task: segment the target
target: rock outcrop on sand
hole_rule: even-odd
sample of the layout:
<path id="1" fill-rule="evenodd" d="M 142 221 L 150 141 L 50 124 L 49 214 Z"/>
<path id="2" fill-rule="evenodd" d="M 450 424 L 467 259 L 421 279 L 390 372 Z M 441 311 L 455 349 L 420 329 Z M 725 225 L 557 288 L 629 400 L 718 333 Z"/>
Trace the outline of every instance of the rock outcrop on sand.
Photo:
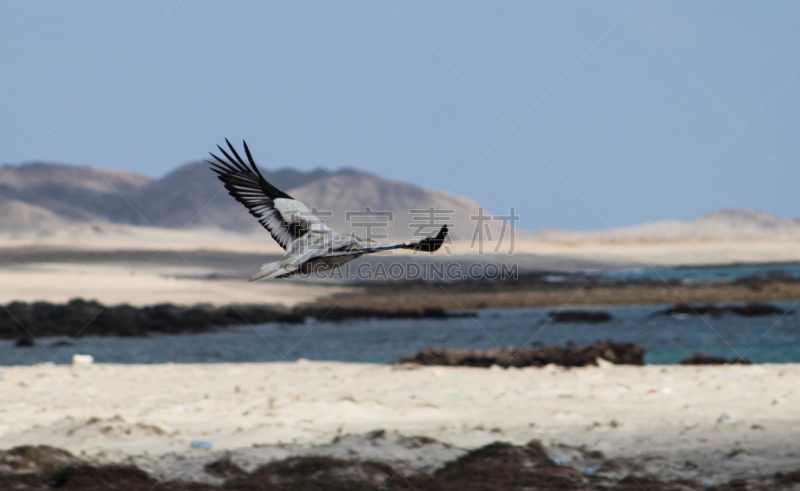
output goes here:
<path id="1" fill-rule="evenodd" d="M 644 349 L 636 343 L 618 343 L 610 341 L 599 341 L 585 347 L 575 345 L 569 346 L 519 347 L 494 348 L 486 350 L 475 350 L 464 348 L 449 348 L 443 349 L 436 347 L 426 348 L 417 353 L 403 356 L 397 363 L 409 363 L 425 365 L 488 367 L 495 365 L 502 367 L 541 367 L 549 364 L 570 367 L 597 365 L 598 357 L 615 364 L 644 365 Z"/>

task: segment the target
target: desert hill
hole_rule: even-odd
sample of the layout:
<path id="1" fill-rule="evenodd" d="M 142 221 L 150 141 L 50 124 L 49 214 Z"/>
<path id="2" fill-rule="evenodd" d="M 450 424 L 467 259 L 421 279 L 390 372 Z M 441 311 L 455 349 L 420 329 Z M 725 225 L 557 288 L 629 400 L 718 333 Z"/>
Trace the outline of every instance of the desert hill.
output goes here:
<path id="1" fill-rule="evenodd" d="M 219 229 L 234 233 L 260 233 L 260 224 L 229 196 L 205 162 L 187 163 L 157 180 L 134 173 L 60 164 L 36 162 L 15 167 L 7 164 L 0 169 L 0 237 L 35 237 L 125 233 L 125 226 L 207 230 Z M 412 210 L 437 209 L 435 224 L 449 223 L 453 240 L 472 240 L 480 205 L 469 198 L 384 178 L 354 169 L 300 171 L 289 169 L 262 172 L 271 183 L 312 207 L 334 230 L 365 235 L 370 222 L 380 224 L 371 231 L 394 239 L 412 240 L 433 232 L 429 212 Z M 722 209 L 690 221 L 668 220 L 596 231 L 578 232 L 549 228 L 532 233 L 518 232 L 516 237 L 550 240 L 680 239 L 702 237 L 740 237 L 774 235 L 800 235 L 800 220 L 781 218 L 761 211 L 746 209 Z M 498 237 L 502 222 L 491 219 L 488 224 L 494 237 Z M 373 212 L 364 217 L 365 209 Z"/>
<path id="2" fill-rule="evenodd" d="M 0 168 L 0 205 L 8 212 L 0 223 L 0 234 L 19 234 L 26 231 L 44 233 L 48 230 L 90 224 L 96 230 L 101 223 L 172 228 L 216 228 L 236 232 L 252 232 L 261 228 L 242 206 L 230 197 L 204 161 L 183 165 L 157 181 L 137 174 L 66 165 L 38 163 L 21 165 L 15 169 L 8 165 Z M 350 169 L 329 172 L 321 169 L 305 172 L 288 169 L 263 172 L 265 178 L 294 197 L 318 209 L 332 228 L 364 234 L 368 227 L 359 223 L 372 222 L 384 225 L 372 229 L 375 234 L 407 240 L 433 232 L 433 227 L 418 228 L 415 224 L 425 225 L 429 221 L 424 214 L 413 215 L 410 210 L 434 207 L 445 212 L 437 216 L 436 223 L 453 225 L 452 238 L 466 240 L 471 238 L 475 223 L 470 218 L 478 213 L 479 205 L 470 199 L 405 183 L 386 180 L 374 175 Z M 489 224 L 496 234 L 501 222 L 495 221 Z M 368 216 L 358 215 L 366 210 L 374 212 Z"/>
<path id="3" fill-rule="evenodd" d="M 37 162 L 16 167 L 6 165 L 0 168 L 0 201 L 16 200 L 48 210 L 60 217 L 83 221 L 99 220 L 120 223 L 137 223 L 137 214 L 126 201 L 138 190 L 152 183 L 150 178 L 132 173 L 99 169 L 86 166 L 75 166 Z M 22 222 L 17 225 L 21 227 L 26 224 Z"/>
<path id="4" fill-rule="evenodd" d="M 307 203 L 313 203 L 318 210 L 332 211 L 333 215 L 325 220 L 335 230 L 351 231 L 361 234 L 370 226 L 358 224 L 372 222 L 383 226 L 375 226 L 374 231 L 378 234 L 384 233 L 390 237 L 406 240 L 416 240 L 432 233 L 445 222 L 451 226 L 452 236 L 455 240 L 470 240 L 476 223 L 471 217 L 479 214 L 479 205 L 471 199 L 440 191 L 421 188 L 407 183 L 387 180 L 365 173 L 347 170 L 331 175 L 290 191 L 291 196 Z M 373 211 L 372 217 L 352 214 L 366 209 Z M 490 226 L 496 233 L 501 222 L 495 220 Z M 435 209 L 433 222 L 438 225 L 431 226 L 431 206 Z M 380 212 L 393 212 L 392 217 Z"/>
<path id="5" fill-rule="evenodd" d="M 6 199 L 0 202 L 0 230 L 7 236 L 12 236 L 25 233 L 30 231 L 34 228 L 39 229 L 58 229 L 70 224 L 72 220 L 59 216 L 47 209 L 39 206 L 13 199 Z"/>
<path id="6" fill-rule="evenodd" d="M 136 224 L 173 228 L 194 227 L 198 226 L 215 227 L 235 231 L 246 231 L 260 227 L 256 220 L 238 203 L 229 196 L 206 162 L 184 164 L 163 178 L 136 190 L 130 197 L 131 205 L 141 213 L 140 219 Z M 280 189 L 292 189 L 328 175 L 322 170 L 306 172 L 285 169 L 273 172 L 263 171 L 264 177 Z"/>
<path id="7" fill-rule="evenodd" d="M 741 237 L 771 235 L 800 235 L 800 220 L 794 218 L 784 219 L 762 211 L 742 208 L 723 209 L 709 213 L 691 221 L 665 220 L 634 226 L 621 227 L 589 232 L 574 232 L 553 228 L 541 229 L 531 235 L 536 238 L 549 240 L 590 238 L 611 240 L 618 239 L 668 239 L 714 237 Z"/>

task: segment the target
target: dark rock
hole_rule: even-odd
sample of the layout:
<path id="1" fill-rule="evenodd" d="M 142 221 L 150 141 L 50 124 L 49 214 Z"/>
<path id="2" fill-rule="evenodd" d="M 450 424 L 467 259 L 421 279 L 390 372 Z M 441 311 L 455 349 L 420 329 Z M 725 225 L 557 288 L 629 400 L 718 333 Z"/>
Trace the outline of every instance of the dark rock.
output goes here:
<path id="1" fill-rule="evenodd" d="M 17 339 L 15 343 L 15 347 L 31 347 L 35 346 L 35 342 L 33 338 L 29 336 L 22 336 Z"/>
<path id="2" fill-rule="evenodd" d="M 778 315 L 784 315 L 792 311 L 785 311 L 771 304 L 755 303 L 748 303 L 744 305 L 719 306 L 712 304 L 695 305 L 685 304 L 677 304 L 670 308 L 653 313 L 650 317 L 671 316 L 677 316 L 681 315 L 690 316 L 702 316 L 719 317 L 725 314 L 732 314 L 747 317 Z"/>
<path id="3" fill-rule="evenodd" d="M 66 452 L 48 447 L 22 447 L 0 452 L 0 489 L 58 489 L 68 491 L 107 491 L 203 491 L 342 490 L 405 490 L 472 491 L 496 489 L 523 490 L 585 490 L 618 489 L 622 491 L 702 489 L 695 481 L 661 481 L 653 476 L 645 475 L 636 466 L 625 470 L 626 477 L 620 481 L 620 468 L 616 463 L 597 455 L 596 471 L 589 475 L 569 465 L 558 465 L 552 461 L 540 442 L 535 440 L 522 447 L 503 442 L 496 442 L 473 450 L 450 462 L 431 474 L 392 467 L 384 463 L 353 459 L 348 460 L 316 455 L 293 457 L 263 465 L 249 473 L 234 464 L 226 457 L 205 467 L 206 472 L 226 480 L 219 485 L 180 481 L 159 481 L 135 466 L 115 464 L 96 466 L 77 458 Z M 780 484 L 791 485 L 797 482 L 796 472 L 763 478 Z M 741 478 L 722 485 L 717 489 L 737 489 L 741 483 Z M 14 467 L 21 459 L 28 463 Z M 637 475 L 627 475 L 634 469 Z"/>
<path id="4" fill-rule="evenodd" d="M 51 487 L 68 490 L 135 489 L 156 485 L 157 481 L 145 472 L 136 467 L 128 465 L 109 465 L 97 467 L 89 465 L 82 465 L 77 467 L 68 467 L 53 475 L 47 482 Z"/>
<path id="5" fill-rule="evenodd" d="M 304 321 L 304 317 L 282 307 L 234 305 L 219 308 L 208 305 L 198 305 L 190 307 L 163 304 L 139 308 L 128 305 L 106 306 L 94 301 L 75 299 L 65 304 L 53 304 L 46 302 L 25 303 L 13 302 L 0 311 L 0 339 L 19 339 L 18 346 L 31 346 L 33 338 L 63 336 L 71 338 L 89 335 L 142 336 L 152 333 L 169 333 L 200 332 L 231 325 L 256 324 L 271 322 L 296 323 Z M 25 334 L 20 338 L 19 323 L 32 335 Z"/>
<path id="6" fill-rule="evenodd" d="M 777 472 L 774 477 L 776 481 L 782 484 L 789 485 L 800 483 L 800 470 L 790 472 L 786 473 Z"/>
<path id="7" fill-rule="evenodd" d="M 687 365 L 708 365 L 731 364 L 741 364 L 748 365 L 752 364 L 751 360 L 743 358 L 735 358 L 729 359 L 708 354 L 701 352 L 697 352 L 680 360 L 680 364 Z"/>
<path id="8" fill-rule="evenodd" d="M 425 308 L 421 310 L 391 310 L 367 308 L 335 307 L 331 308 L 323 307 L 322 308 L 310 306 L 298 306 L 293 309 L 293 314 L 304 317 L 313 317 L 321 321 L 341 321 L 357 319 L 422 319 L 426 318 L 437 319 L 463 317 L 473 315 L 469 313 L 454 313 L 448 312 L 441 308 Z"/>
<path id="9" fill-rule="evenodd" d="M 164 333 L 168 334 L 195 333 L 230 326 L 270 323 L 301 324 L 309 317 L 329 321 L 375 318 L 384 319 L 416 319 L 429 318 L 438 319 L 471 315 L 467 313 L 452 313 L 439 308 L 431 308 L 411 310 L 389 310 L 368 308 L 320 307 L 312 305 L 298 306 L 292 309 L 278 306 L 262 305 L 232 305 L 221 307 L 207 305 L 181 306 L 170 304 L 161 304 L 139 308 L 128 305 L 106 306 L 95 301 L 74 299 L 66 304 L 12 302 L 0 311 L 0 339 L 19 339 L 18 346 L 31 346 L 26 339 L 32 336 L 19 330 L 20 323 L 36 338 L 62 336 L 73 338 L 83 336 L 145 336 L 151 333 Z"/>
<path id="10" fill-rule="evenodd" d="M 58 489 L 66 491 L 99 491 L 103 490 L 126 491 L 203 491 L 221 488 L 193 483 L 186 484 L 178 482 L 160 483 L 141 469 L 128 465 L 114 465 L 94 466 L 64 450 L 47 446 L 24 446 L 0 451 L 0 489 L 18 489 L 25 490 Z"/>
<path id="11" fill-rule="evenodd" d="M 79 464 L 81 461 L 68 452 L 64 450 L 44 445 L 38 446 L 33 446 L 27 445 L 13 448 L 9 450 L 0 451 L 0 474 L 19 473 L 45 473 L 54 472 L 70 466 Z"/>
<path id="12" fill-rule="evenodd" d="M 230 455 L 227 455 L 219 460 L 208 464 L 204 466 L 204 470 L 208 473 L 215 476 L 227 479 L 246 475 L 248 473 L 245 471 L 231 460 Z"/>
<path id="13" fill-rule="evenodd" d="M 447 313 L 444 309 L 438 308 L 427 308 L 422 310 L 421 316 L 427 318 L 444 318 L 449 317 Z"/>
<path id="14" fill-rule="evenodd" d="M 700 305 L 693 305 L 683 303 L 685 304 L 677 304 L 670 308 L 651 314 L 651 317 L 668 316 L 708 316 L 717 317 L 722 315 L 723 311 L 722 309 L 712 304 Z"/>
<path id="15" fill-rule="evenodd" d="M 784 271 L 770 271 L 772 272 L 759 273 L 739 278 L 731 282 L 732 284 L 745 286 L 755 291 L 763 290 L 763 288 L 767 286 L 781 283 L 786 284 L 796 284 L 800 279 Z"/>
<path id="16" fill-rule="evenodd" d="M 386 435 L 386 430 L 382 429 L 378 429 L 367 433 L 366 435 L 367 439 L 372 440 L 385 439 Z"/>
<path id="17" fill-rule="evenodd" d="M 329 490 L 334 491 L 343 490 L 374 490 L 399 474 L 389 466 L 381 463 L 345 460 L 324 456 L 309 456 L 307 457 L 294 457 L 261 466 L 252 473 L 246 476 L 230 480 L 226 484 L 225 489 L 248 490 L 266 489 Z M 271 486 L 264 485 L 272 482 Z"/>
<path id="18" fill-rule="evenodd" d="M 773 305 L 758 303 L 749 303 L 742 306 L 733 306 L 728 308 L 728 311 L 744 317 L 755 317 L 759 316 L 782 315 L 787 312 Z"/>
<path id="19" fill-rule="evenodd" d="M 606 312 L 590 310 L 566 310 L 564 311 L 554 311 L 549 313 L 549 320 L 558 323 L 602 323 L 611 321 L 613 318 L 611 314 Z"/>
<path id="20" fill-rule="evenodd" d="M 524 483 L 530 489 L 569 489 L 582 477 L 578 471 L 570 468 L 555 466 L 539 442 L 532 442 L 524 447 L 517 446 L 504 442 L 496 442 L 472 451 L 454 461 L 448 463 L 432 476 L 432 480 L 446 485 L 446 489 L 481 489 L 476 483 L 496 483 L 497 489 L 504 489 L 509 485 Z"/>
<path id="21" fill-rule="evenodd" d="M 403 356 L 397 363 L 411 363 L 425 365 L 488 367 L 494 365 L 505 367 L 522 367 L 533 366 L 540 367 L 551 363 L 567 367 L 595 365 L 597 358 L 602 358 L 616 364 L 644 365 L 644 349 L 636 343 L 617 343 L 610 341 L 600 341 L 586 347 L 574 345 L 565 347 L 558 346 L 493 348 L 486 350 L 475 350 L 464 348 L 455 348 L 441 349 L 437 347 L 426 348 L 417 353 Z"/>

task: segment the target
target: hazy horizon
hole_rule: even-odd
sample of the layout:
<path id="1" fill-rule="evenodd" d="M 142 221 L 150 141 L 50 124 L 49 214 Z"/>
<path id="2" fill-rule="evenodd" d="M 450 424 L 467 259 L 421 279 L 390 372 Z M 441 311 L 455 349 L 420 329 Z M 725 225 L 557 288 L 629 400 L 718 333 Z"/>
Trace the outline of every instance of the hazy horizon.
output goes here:
<path id="1" fill-rule="evenodd" d="M 248 141 L 263 169 L 349 168 L 470 197 L 497 215 L 514 206 L 524 229 L 554 228 L 594 230 L 666 219 L 690 220 L 722 208 L 753 208 L 786 218 L 799 216 L 800 168 L 800 39 L 796 34 L 800 5 L 749 2 L 733 4 L 643 1 L 435 4 L 392 2 L 336 5 L 310 2 L 285 4 L 188 2 L 174 0 L 126 5 L 102 3 L 7 3 L 0 7 L 0 100 L 5 110 L 0 122 L 0 162 L 56 162 L 132 171 L 158 179 L 186 162 L 202 160 L 218 143 Z"/>

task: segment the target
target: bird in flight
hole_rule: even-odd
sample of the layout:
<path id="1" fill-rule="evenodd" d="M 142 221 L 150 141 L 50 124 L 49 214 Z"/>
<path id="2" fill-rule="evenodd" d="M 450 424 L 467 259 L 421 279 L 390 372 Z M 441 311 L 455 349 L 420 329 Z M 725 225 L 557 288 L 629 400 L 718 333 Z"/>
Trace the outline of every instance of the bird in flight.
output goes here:
<path id="1" fill-rule="evenodd" d="M 265 179 L 256 165 L 247 145 L 243 141 L 247 164 L 240 156 L 232 144 L 226 139 L 230 153 L 220 146 L 216 146 L 225 158 L 210 153 L 214 161 L 206 160 L 230 194 L 247 208 L 270 233 L 273 238 L 286 252 L 281 260 L 263 264 L 261 269 L 248 280 L 255 281 L 273 278 L 288 278 L 298 274 L 306 274 L 335 268 L 366 254 L 398 249 L 433 252 L 440 248 L 449 232 L 446 224 L 436 234 L 413 243 L 384 243 L 358 237 L 354 234 L 340 234 L 333 231 L 304 204 L 278 189 Z"/>

